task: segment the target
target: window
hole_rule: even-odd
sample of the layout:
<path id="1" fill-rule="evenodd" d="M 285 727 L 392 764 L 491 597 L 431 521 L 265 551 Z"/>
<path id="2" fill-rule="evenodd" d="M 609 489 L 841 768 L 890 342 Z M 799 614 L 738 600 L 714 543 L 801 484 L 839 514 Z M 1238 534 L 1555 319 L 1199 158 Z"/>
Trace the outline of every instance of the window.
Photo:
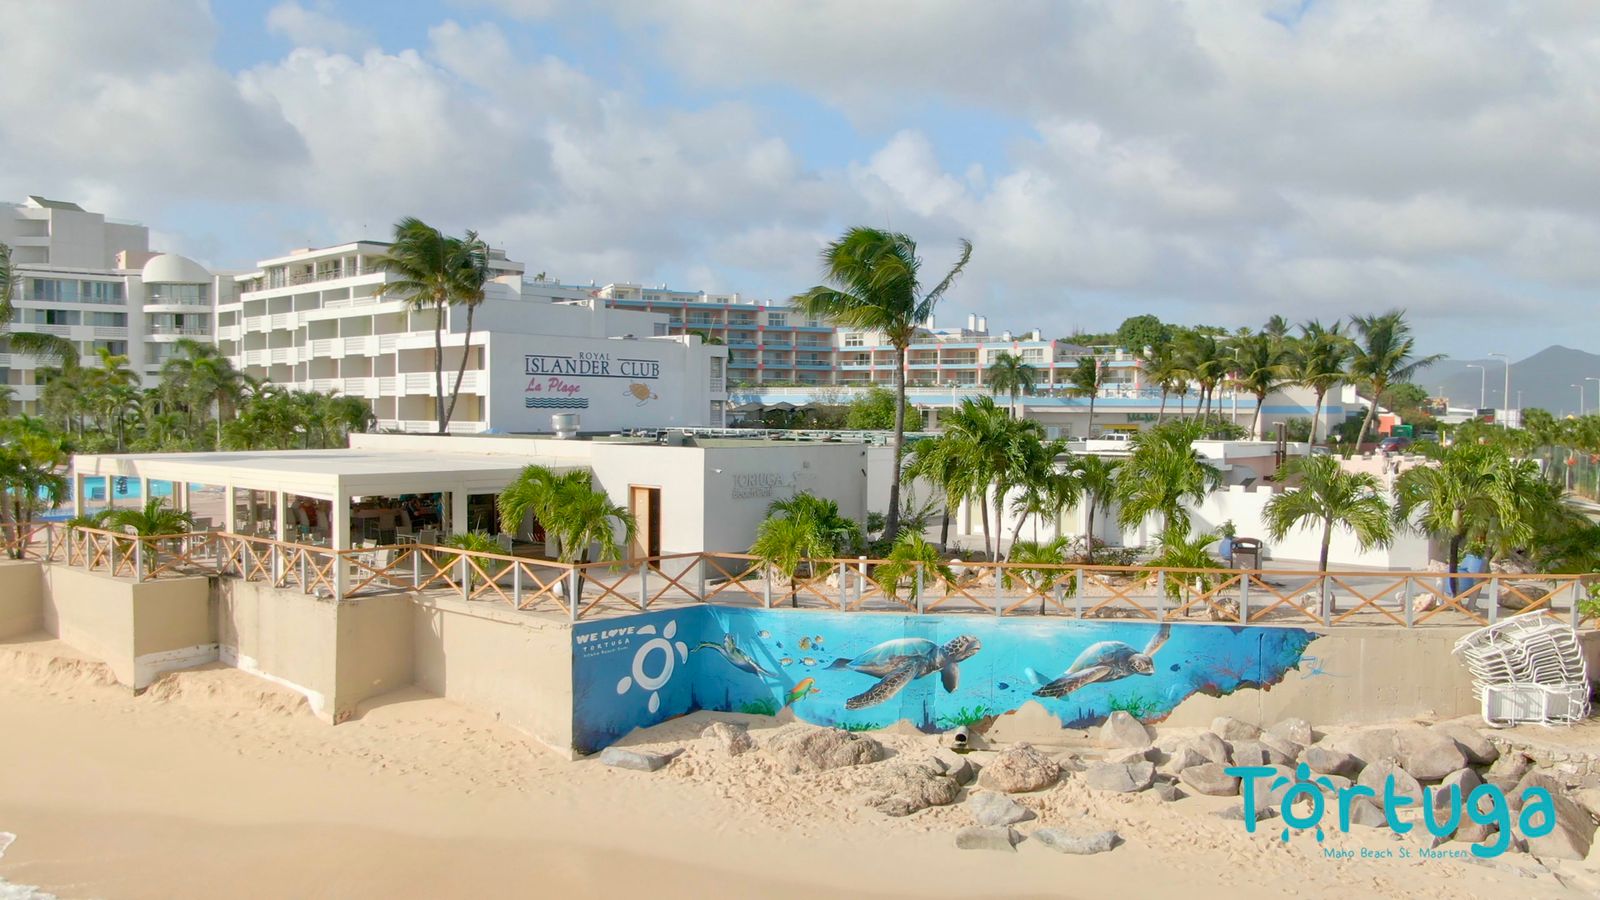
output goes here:
<path id="1" fill-rule="evenodd" d="M 161 284 L 149 286 L 148 302 L 153 303 L 203 305 L 209 303 L 209 285 L 199 284 Z"/>
<path id="2" fill-rule="evenodd" d="M 787 314 L 778 312 L 767 312 L 767 327 L 780 328 L 787 327 Z"/>
<path id="3" fill-rule="evenodd" d="M 1044 356 L 1044 352 L 1042 348 L 1028 348 L 1022 350 L 1021 356 L 1025 361 L 1034 363 L 1043 362 Z"/>
<path id="4" fill-rule="evenodd" d="M 80 285 L 80 296 L 81 302 L 99 304 L 120 304 L 124 303 L 123 284 L 119 282 L 106 282 L 84 281 Z"/>
<path id="5" fill-rule="evenodd" d="M 99 312 L 89 312 L 87 316 L 87 325 L 102 327 L 127 327 L 127 313 Z"/>
<path id="6" fill-rule="evenodd" d="M 860 347 L 864 346 L 864 335 L 861 333 L 848 333 L 844 335 L 843 344 L 846 347 Z"/>
<path id="7" fill-rule="evenodd" d="M 63 326 L 80 324 L 81 313 L 75 310 L 37 309 L 25 309 L 23 321 L 30 324 Z"/>
<path id="8" fill-rule="evenodd" d="M 31 279 L 32 285 L 29 294 L 32 300 L 46 302 L 78 302 L 79 292 L 79 282 L 59 279 Z"/>

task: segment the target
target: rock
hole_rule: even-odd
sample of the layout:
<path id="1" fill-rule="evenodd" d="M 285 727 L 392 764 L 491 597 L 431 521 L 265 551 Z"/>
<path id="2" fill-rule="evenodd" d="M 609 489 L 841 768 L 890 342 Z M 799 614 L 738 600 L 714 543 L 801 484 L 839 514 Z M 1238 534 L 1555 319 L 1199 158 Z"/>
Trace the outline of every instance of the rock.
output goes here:
<path id="1" fill-rule="evenodd" d="M 1304 719 L 1294 718 L 1288 718 L 1277 723 L 1269 728 L 1266 734 L 1282 740 L 1298 744 L 1302 746 L 1308 746 L 1314 743 L 1314 733 L 1311 724 Z"/>
<path id="2" fill-rule="evenodd" d="M 1451 838 L 1452 841 L 1474 844 L 1485 844 L 1498 833 L 1497 829 L 1473 820 L 1463 813 L 1460 823 Z"/>
<path id="3" fill-rule="evenodd" d="M 1307 748 L 1299 757 L 1299 761 L 1304 762 L 1310 771 L 1317 774 L 1336 775 L 1352 778 L 1358 775 L 1363 767 L 1361 761 L 1351 754 L 1320 745 L 1315 745 Z"/>
<path id="4" fill-rule="evenodd" d="M 1525 835 L 1529 852 L 1539 857 L 1576 860 L 1586 860 L 1593 845 L 1596 829 L 1595 822 L 1584 808 L 1558 789 L 1551 792 L 1555 810 L 1555 828 L 1547 834 L 1537 837 Z M 1546 786 L 1539 779 L 1548 780 L 1546 776 L 1530 772 L 1518 786 L 1518 794 L 1523 788 L 1535 785 Z M 1533 816 L 1542 820 L 1542 807 Z M 1525 810 L 1518 819 L 1519 823 L 1528 815 Z"/>
<path id="5" fill-rule="evenodd" d="M 1227 765 L 1230 759 L 1227 744 L 1215 733 L 1207 731 L 1198 735 L 1191 740 L 1190 745 L 1210 762 L 1222 765 Z"/>
<path id="6" fill-rule="evenodd" d="M 989 828 L 1012 825 L 1035 818 L 1034 812 L 1003 794 L 992 792 L 978 792 L 968 799 L 964 805 L 978 826 Z"/>
<path id="7" fill-rule="evenodd" d="M 768 740 L 767 749 L 790 774 L 811 773 L 876 762 L 883 758 L 883 747 L 875 740 L 862 734 L 835 729 L 820 729 L 807 726 L 794 726 L 781 729 Z"/>
<path id="8" fill-rule="evenodd" d="M 1508 806 L 1515 811 L 1520 811 L 1524 805 L 1525 797 L 1525 792 L 1528 788 L 1536 786 L 1546 790 L 1554 797 L 1565 797 L 1565 786 L 1550 776 L 1540 771 L 1534 770 L 1525 773 L 1511 789 L 1506 791 Z"/>
<path id="9" fill-rule="evenodd" d="M 1474 766 L 1489 765 L 1499 758 L 1499 751 L 1483 734 L 1471 726 L 1461 723 L 1438 723 L 1430 729 L 1453 739 L 1465 755 L 1469 763 Z"/>
<path id="10" fill-rule="evenodd" d="M 1230 743 L 1238 741 L 1252 741 L 1259 737 L 1262 732 L 1258 727 L 1229 716 L 1219 716 L 1214 719 L 1211 725 L 1211 731 L 1223 740 Z"/>
<path id="11" fill-rule="evenodd" d="M 1439 731 L 1420 727 L 1401 729 L 1397 734 L 1400 751 L 1397 761 L 1410 774 L 1419 781 L 1431 782 L 1438 781 L 1469 764 L 1467 756 L 1453 738 Z"/>
<path id="12" fill-rule="evenodd" d="M 1154 748 L 1145 749 L 1114 750 L 1107 753 L 1104 761 L 1110 763 L 1127 763 L 1148 762 Z"/>
<path id="13" fill-rule="evenodd" d="M 889 816 L 900 817 L 934 806 L 948 805 L 956 799 L 960 789 L 955 780 L 944 773 L 942 768 L 927 762 L 910 762 L 890 765 L 873 771 L 873 777 L 863 789 L 867 796 L 866 805 Z"/>
<path id="14" fill-rule="evenodd" d="M 1433 808 L 1448 813 L 1450 793 L 1452 786 L 1459 791 L 1459 802 L 1462 807 L 1464 816 L 1470 796 L 1475 789 L 1484 783 L 1476 771 L 1470 768 L 1463 768 L 1446 776 L 1433 793 Z"/>
<path id="15" fill-rule="evenodd" d="M 1125 711 L 1118 710 L 1112 712 L 1099 730 L 1097 741 L 1100 746 L 1114 748 L 1142 748 L 1150 746 L 1153 736 L 1147 727 Z"/>
<path id="16" fill-rule="evenodd" d="M 1498 787 L 1509 794 L 1521 778 L 1532 768 L 1533 762 L 1526 754 L 1519 751 L 1514 751 L 1500 755 L 1484 774 L 1485 781 Z"/>
<path id="17" fill-rule="evenodd" d="M 1174 802 L 1187 796 L 1182 793 L 1174 783 L 1165 781 L 1158 781 L 1152 784 L 1152 792 L 1164 802 Z"/>
<path id="18" fill-rule="evenodd" d="M 992 790 L 1014 793 L 1040 790 L 1054 784 L 1059 776 L 1060 768 L 1056 762 L 1025 742 L 1020 742 L 998 754 L 979 774 L 979 784 Z"/>
<path id="19" fill-rule="evenodd" d="M 1572 798 L 1590 814 L 1592 818 L 1600 820 L 1600 788 L 1591 788 L 1579 789 L 1572 794 Z"/>
<path id="20" fill-rule="evenodd" d="M 606 766 L 645 772 L 653 772 L 659 770 L 670 762 L 674 754 L 661 754 L 627 749 L 613 746 L 603 749 L 599 756 L 599 761 Z"/>
<path id="21" fill-rule="evenodd" d="M 1267 804 L 1275 808 L 1280 806 L 1284 797 L 1298 780 L 1296 770 L 1283 765 L 1271 765 L 1274 774 L 1256 780 L 1256 793 L 1260 796 L 1264 796 Z M 1284 783 L 1276 787 L 1272 786 L 1281 780 Z M 1258 799 L 1257 804 L 1261 805 L 1262 801 Z"/>
<path id="22" fill-rule="evenodd" d="M 738 756 L 755 748 L 755 744 L 745 725 L 723 722 L 714 722 L 701 732 L 701 737 L 712 741 L 729 756 Z"/>
<path id="23" fill-rule="evenodd" d="M 1230 744 L 1230 755 L 1233 765 L 1242 766 L 1283 765 L 1292 762 L 1292 757 L 1286 757 L 1259 741 L 1238 741 Z"/>
<path id="24" fill-rule="evenodd" d="M 1341 775 L 1333 774 L 1322 774 L 1319 778 L 1327 781 L 1332 786 L 1322 791 L 1331 798 L 1337 798 L 1340 791 L 1351 786 L 1354 782 L 1349 778 Z"/>
<path id="25" fill-rule="evenodd" d="M 1187 768 L 1180 773 L 1180 780 L 1198 793 L 1214 796 L 1233 796 L 1239 792 L 1239 779 L 1225 773 L 1223 765 L 1213 762 L 1209 762 L 1204 764 Z"/>
<path id="26" fill-rule="evenodd" d="M 1418 804 L 1423 801 L 1422 788 L 1418 781 L 1391 759 L 1381 759 L 1367 765 L 1361 772 L 1356 782 L 1373 790 L 1380 801 L 1385 796 L 1386 782 L 1391 775 L 1394 780 L 1394 795 L 1401 797 L 1408 797 Z"/>
<path id="27" fill-rule="evenodd" d="M 1350 807 L 1350 824 L 1371 827 L 1387 827 L 1387 820 L 1385 814 L 1380 806 L 1371 799 L 1363 797 L 1355 800 Z"/>
<path id="28" fill-rule="evenodd" d="M 1141 761 L 1130 763 L 1104 763 L 1089 767 L 1083 775 L 1084 782 L 1088 788 L 1103 791 L 1125 793 L 1137 792 L 1151 785 L 1155 772 L 1155 767 L 1149 762 Z"/>
<path id="29" fill-rule="evenodd" d="M 1203 764 L 1211 760 L 1192 744 L 1184 743 L 1177 747 L 1160 766 L 1160 771 L 1167 774 L 1176 775 L 1186 768 Z"/>
<path id="30" fill-rule="evenodd" d="M 1231 806 L 1215 812 L 1216 817 L 1232 821 L 1245 821 L 1245 808 L 1241 806 Z M 1275 807 L 1263 806 L 1256 809 L 1254 817 L 1257 822 L 1277 817 L 1279 813 Z"/>
<path id="31" fill-rule="evenodd" d="M 1032 836 L 1042 844 L 1063 853 L 1082 855 L 1088 855 L 1106 852 L 1113 848 L 1122 840 L 1116 831 L 1104 831 L 1081 835 L 1074 835 L 1062 829 L 1038 829 Z"/>
<path id="32" fill-rule="evenodd" d="M 955 838 L 956 847 L 965 850 L 990 850 L 1015 852 L 1015 845 L 1022 839 L 1020 834 L 1008 826 L 1000 827 L 989 827 L 969 826 L 957 832 Z"/>
<path id="33" fill-rule="evenodd" d="M 939 768 L 943 774 L 951 778 L 958 784 L 965 784 L 971 781 L 975 776 L 974 770 L 970 762 L 965 755 L 957 753 L 951 750 L 942 748 L 935 751 L 929 758 L 929 762 Z"/>
<path id="34" fill-rule="evenodd" d="M 1274 764 L 1292 766 L 1306 748 L 1303 744 L 1282 737 L 1265 731 L 1260 739 L 1260 743 L 1266 747 L 1269 752 L 1269 760 Z"/>
<path id="35" fill-rule="evenodd" d="M 1326 739 L 1317 746 L 1354 756 L 1362 766 L 1385 758 L 1398 760 L 1401 756 L 1398 731 L 1392 728 L 1381 727 L 1362 729 Z"/>

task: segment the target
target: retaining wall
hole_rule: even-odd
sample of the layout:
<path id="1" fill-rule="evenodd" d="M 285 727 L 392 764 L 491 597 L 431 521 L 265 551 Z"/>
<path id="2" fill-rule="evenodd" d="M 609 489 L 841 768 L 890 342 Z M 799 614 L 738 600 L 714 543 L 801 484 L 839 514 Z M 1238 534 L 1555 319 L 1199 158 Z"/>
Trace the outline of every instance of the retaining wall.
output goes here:
<path id="1" fill-rule="evenodd" d="M 43 577 L 40 563 L 29 560 L 0 560 L 0 640 L 39 631 L 43 626 Z"/>
<path id="2" fill-rule="evenodd" d="M 216 613 L 207 576 L 168 578 L 141 583 L 59 565 L 43 567 L 42 630 L 105 662 L 120 683 L 139 691 L 164 673 L 218 659 Z"/>

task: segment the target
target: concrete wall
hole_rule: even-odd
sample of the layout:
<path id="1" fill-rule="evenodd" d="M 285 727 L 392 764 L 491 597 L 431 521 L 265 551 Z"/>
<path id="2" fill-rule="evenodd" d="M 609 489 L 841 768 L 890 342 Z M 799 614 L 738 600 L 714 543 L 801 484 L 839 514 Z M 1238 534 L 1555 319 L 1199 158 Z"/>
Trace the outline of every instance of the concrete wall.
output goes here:
<path id="1" fill-rule="evenodd" d="M 567 625 L 499 607 L 465 603 L 457 599 L 425 597 L 416 599 L 413 622 L 415 677 L 417 686 L 462 704 L 494 713 L 498 719 L 532 736 L 562 755 L 571 755 L 573 718 L 571 629 Z"/>
<path id="2" fill-rule="evenodd" d="M 0 640 L 39 631 L 43 626 L 43 579 L 40 562 L 26 560 L 0 560 Z"/>
<path id="3" fill-rule="evenodd" d="M 69 644 L 106 662 L 119 682 L 140 691 L 165 672 L 217 660 L 216 613 L 210 596 L 209 579 L 202 577 L 175 578 L 139 583 L 53 564 L 44 570 L 43 629 Z"/>
<path id="4" fill-rule="evenodd" d="M 411 601 L 407 595 L 380 596 L 336 603 L 261 583 L 222 578 L 218 590 L 220 659 L 227 663 L 305 694 L 314 715 L 335 724 L 350 717 L 363 700 L 412 684 Z"/>

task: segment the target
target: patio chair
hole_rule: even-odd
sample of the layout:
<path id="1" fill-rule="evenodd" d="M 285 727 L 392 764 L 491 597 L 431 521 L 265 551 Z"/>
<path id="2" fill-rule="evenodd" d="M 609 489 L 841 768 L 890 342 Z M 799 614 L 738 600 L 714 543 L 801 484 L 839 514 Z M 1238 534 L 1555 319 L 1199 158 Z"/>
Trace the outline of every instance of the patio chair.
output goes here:
<path id="1" fill-rule="evenodd" d="M 496 536 L 496 541 L 502 551 L 508 555 L 513 552 L 514 544 L 514 540 L 512 535 L 501 533 Z"/>

